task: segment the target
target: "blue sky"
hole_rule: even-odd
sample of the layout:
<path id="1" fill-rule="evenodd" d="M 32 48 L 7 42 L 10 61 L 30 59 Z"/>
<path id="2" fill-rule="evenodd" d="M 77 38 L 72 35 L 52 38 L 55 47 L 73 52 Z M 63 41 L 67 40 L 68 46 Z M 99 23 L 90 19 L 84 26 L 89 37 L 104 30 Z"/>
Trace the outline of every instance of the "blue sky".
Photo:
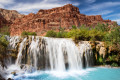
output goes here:
<path id="1" fill-rule="evenodd" d="M 55 7 L 59 7 L 69 3 L 70 4 L 72 4 L 78 7 L 79 7 L 80 13 L 88 15 L 103 15 L 101 16 L 105 19 L 109 19 L 112 20 L 117 21 L 120 26 L 120 0 L 0 0 L 0 8 L 3 8 L 11 10 L 16 10 L 21 13 L 24 14 L 28 14 L 32 12 L 35 13 L 40 9 L 50 9 Z"/>

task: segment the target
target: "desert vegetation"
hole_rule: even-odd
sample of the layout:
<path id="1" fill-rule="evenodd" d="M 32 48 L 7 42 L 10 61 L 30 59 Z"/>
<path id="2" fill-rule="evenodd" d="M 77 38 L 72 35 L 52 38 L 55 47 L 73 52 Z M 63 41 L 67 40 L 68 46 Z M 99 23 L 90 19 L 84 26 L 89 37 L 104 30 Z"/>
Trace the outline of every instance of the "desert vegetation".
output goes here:
<path id="1" fill-rule="evenodd" d="M 20 34 L 23 36 L 31 35 L 35 36 L 38 35 L 34 32 L 30 32 L 24 31 Z"/>
<path id="2" fill-rule="evenodd" d="M 47 32 L 46 37 L 50 37 L 63 38 L 73 38 L 75 40 L 90 41 L 104 41 L 109 44 L 119 44 L 120 42 L 120 33 L 119 35 L 120 31 L 120 27 L 119 26 L 113 27 L 115 26 L 110 26 L 112 27 L 108 28 L 108 24 L 99 24 L 98 22 L 98 25 L 94 27 L 87 27 L 83 25 L 78 28 L 79 27 L 73 26 L 72 25 L 72 29 L 68 32 L 66 32 L 62 27 L 59 32 L 54 32 L 56 31 L 51 30 Z"/>
<path id="3" fill-rule="evenodd" d="M 6 55 L 7 47 L 9 43 L 4 35 L 0 35 L 0 62 L 3 63 L 4 58 Z"/>
<path id="4" fill-rule="evenodd" d="M 7 46 L 9 43 L 6 39 L 4 35 L 0 35 L 0 54 L 4 53 L 5 49 L 6 51 Z"/>
<path id="5" fill-rule="evenodd" d="M 0 28 L 0 34 L 6 35 L 10 35 L 9 28 L 9 26 L 4 26 Z"/>

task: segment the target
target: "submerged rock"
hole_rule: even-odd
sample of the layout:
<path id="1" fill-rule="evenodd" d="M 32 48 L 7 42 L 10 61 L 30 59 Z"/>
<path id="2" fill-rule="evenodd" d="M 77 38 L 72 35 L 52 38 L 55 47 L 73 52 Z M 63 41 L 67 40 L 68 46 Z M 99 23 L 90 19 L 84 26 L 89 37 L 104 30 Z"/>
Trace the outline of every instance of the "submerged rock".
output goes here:
<path id="1" fill-rule="evenodd" d="M 16 71 L 10 73 L 13 74 L 15 76 L 17 76 Z"/>
<path id="2" fill-rule="evenodd" d="M 10 78 L 9 78 L 6 80 L 15 80 Z"/>

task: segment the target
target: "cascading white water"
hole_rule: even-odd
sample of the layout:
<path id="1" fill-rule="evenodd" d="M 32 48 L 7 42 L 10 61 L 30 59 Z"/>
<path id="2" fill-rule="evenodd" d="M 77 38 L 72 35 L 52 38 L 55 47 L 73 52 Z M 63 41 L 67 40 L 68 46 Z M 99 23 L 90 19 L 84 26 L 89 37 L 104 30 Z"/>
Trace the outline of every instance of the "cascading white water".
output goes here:
<path id="1" fill-rule="evenodd" d="M 79 44 L 79 49 L 82 61 L 83 59 L 84 56 L 85 58 L 86 67 L 88 67 L 93 65 L 93 53 L 91 47 L 91 45 L 86 41 L 82 42 L 79 42 L 78 46 Z"/>
<path id="2" fill-rule="evenodd" d="M 17 45 L 16 44 L 20 41 L 20 37 L 18 36 L 13 36 L 15 37 L 10 37 L 9 42 L 10 42 L 8 48 L 11 49 L 16 49 Z"/>
<path id="3" fill-rule="evenodd" d="M 2 66 L 1 65 L 2 63 L 0 61 L 0 75 L 3 75 L 4 74 L 4 70 Z"/>
<path id="4" fill-rule="evenodd" d="M 31 56 L 33 60 L 31 61 L 35 64 L 33 64 L 36 70 L 37 68 L 37 64 L 39 64 L 38 58 L 36 58 L 40 56 L 40 50 L 39 41 L 39 37 L 36 37 L 36 41 L 33 39 L 35 39 L 33 35 L 32 40 L 29 48 L 30 56 Z M 37 55 L 38 55 L 38 56 L 37 57 Z"/>
<path id="5" fill-rule="evenodd" d="M 21 64 L 22 55 L 22 51 L 24 47 L 25 43 L 27 39 L 28 38 L 24 38 L 22 42 L 20 43 L 19 52 L 17 57 L 16 64 Z"/>
<path id="6" fill-rule="evenodd" d="M 20 42 L 20 37 L 18 36 L 11 37 L 9 36 L 5 36 L 6 40 L 9 41 L 9 44 L 7 48 L 8 51 L 5 53 L 9 55 L 13 52 L 11 51 L 17 50 L 18 43 Z M 11 65 L 14 61 L 13 62 L 11 56 L 8 56 L 7 58 L 3 60 L 5 62 L 3 62 L 5 66 L 7 66 Z"/>
<path id="7" fill-rule="evenodd" d="M 46 68 L 52 70 L 58 70 L 63 71 L 67 69 L 72 70 L 79 70 L 83 68 L 84 66 L 87 67 L 92 66 L 93 60 L 92 58 L 93 56 L 91 48 L 91 45 L 86 41 L 80 42 L 77 44 L 73 43 L 75 42 L 71 40 L 73 39 L 63 39 L 55 38 L 39 37 L 29 37 L 28 47 L 26 47 L 26 44 L 27 38 L 24 38 L 20 44 L 19 47 L 18 54 L 16 62 L 16 65 L 18 65 L 22 64 L 23 61 L 24 63 L 32 66 L 36 69 Z M 13 49 L 15 46 L 16 42 L 19 42 L 20 37 L 15 37 L 14 40 L 11 41 L 11 44 L 13 44 Z M 25 58 L 22 57 L 26 55 L 28 55 Z M 28 50 L 26 52 L 22 51 L 24 50 Z M 26 59 L 27 60 L 25 63 L 25 60 L 23 59 Z"/>
<path id="8" fill-rule="evenodd" d="M 83 58 L 85 55 L 85 60 L 86 58 L 85 62 L 87 65 L 87 67 L 91 66 L 92 62 L 92 59 L 89 59 L 92 57 L 92 53 L 91 46 L 88 42 L 83 42 L 78 44 L 80 45 L 76 46 L 75 43 L 70 39 L 59 39 L 49 38 L 45 38 L 48 45 L 47 46 L 49 54 L 49 56 L 50 66 L 52 70 L 65 70 L 66 63 L 68 64 L 68 68 L 71 70 L 80 70 L 82 68 L 83 64 Z"/>

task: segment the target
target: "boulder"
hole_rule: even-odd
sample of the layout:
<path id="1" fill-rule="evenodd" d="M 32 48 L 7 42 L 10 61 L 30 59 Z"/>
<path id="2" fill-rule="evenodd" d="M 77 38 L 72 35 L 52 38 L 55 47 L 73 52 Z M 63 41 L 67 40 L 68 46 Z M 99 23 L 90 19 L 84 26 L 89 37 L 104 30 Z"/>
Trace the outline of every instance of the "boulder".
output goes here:
<path id="1" fill-rule="evenodd" d="M 105 43 L 103 42 L 97 41 L 99 42 L 95 42 L 97 43 L 96 47 L 96 51 L 100 53 L 98 54 L 104 58 L 107 52 L 107 50 L 105 46 Z"/>

